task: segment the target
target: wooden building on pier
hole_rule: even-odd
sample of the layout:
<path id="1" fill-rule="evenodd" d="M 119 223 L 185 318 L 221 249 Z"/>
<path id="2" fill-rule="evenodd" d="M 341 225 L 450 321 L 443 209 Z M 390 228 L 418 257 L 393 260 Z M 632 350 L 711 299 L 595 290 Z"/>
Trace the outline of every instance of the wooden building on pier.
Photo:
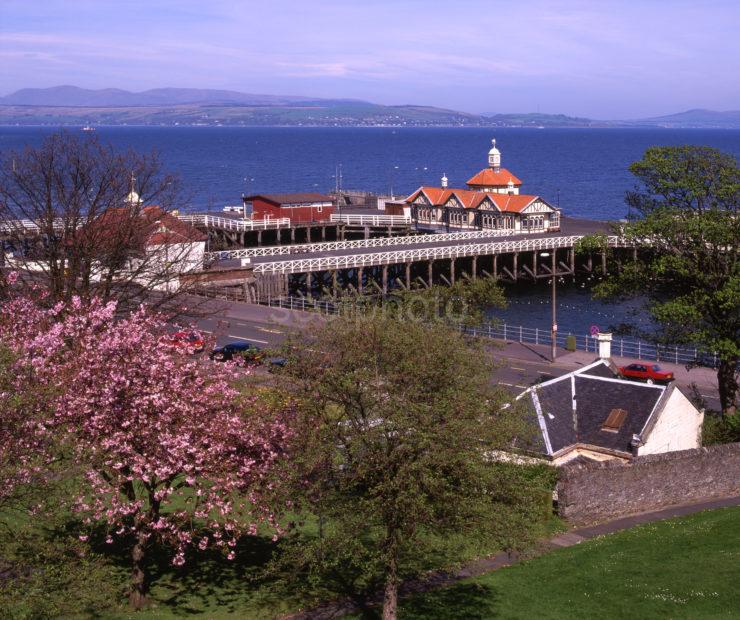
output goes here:
<path id="1" fill-rule="evenodd" d="M 410 207 L 412 220 L 421 228 L 452 230 L 509 230 L 513 233 L 556 231 L 560 230 L 560 210 L 538 196 L 519 193 L 522 181 L 501 166 L 501 155 L 494 141 L 488 157 L 489 165 L 467 181 L 468 189 L 449 189 L 446 175 L 442 177 L 440 187 L 421 187 L 406 198 L 405 203 Z"/>

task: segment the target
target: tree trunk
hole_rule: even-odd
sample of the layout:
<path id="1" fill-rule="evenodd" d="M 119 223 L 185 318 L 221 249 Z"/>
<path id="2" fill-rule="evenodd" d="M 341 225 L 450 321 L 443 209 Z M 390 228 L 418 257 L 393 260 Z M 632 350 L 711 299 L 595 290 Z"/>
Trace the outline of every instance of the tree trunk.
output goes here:
<path id="1" fill-rule="evenodd" d="M 397 616 L 398 581 L 395 558 L 389 561 L 387 568 L 386 580 L 384 592 L 383 609 L 383 620 L 396 620 Z"/>
<path id="2" fill-rule="evenodd" d="M 142 608 L 147 604 L 148 584 L 148 577 L 146 571 L 145 559 L 147 539 L 144 533 L 139 532 L 132 553 L 132 574 L 131 589 L 129 597 L 129 603 L 130 607 L 137 610 Z"/>
<path id="3" fill-rule="evenodd" d="M 732 358 L 728 360 L 720 360 L 718 371 L 717 373 L 720 402 L 723 416 L 728 416 L 736 413 L 736 400 L 738 388 L 738 384 L 736 374 L 736 370 L 738 362 L 738 358 Z"/>
<path id="4" fill-rule="evenodd" d="M 383 620 L 396 620 L 397 616 L 398 592 L 397 544 L 395 533 L 390 532 L 387 537 L 386 551 L 387 555 L 386 568 L 386 578 L 383 603 L 383 612 L 382 616 Z"/>

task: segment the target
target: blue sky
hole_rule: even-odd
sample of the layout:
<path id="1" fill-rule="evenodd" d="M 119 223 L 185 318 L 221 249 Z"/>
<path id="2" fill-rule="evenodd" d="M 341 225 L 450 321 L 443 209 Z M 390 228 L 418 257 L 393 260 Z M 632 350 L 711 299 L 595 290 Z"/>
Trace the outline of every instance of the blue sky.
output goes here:
<path id="1" fill-rule="evenodd" d="M 231 89 L 256 93 L 359 98 L 386 104 L 427 104 L 475 112 L 543 112 L 606 118 L 631 118 L 675 112 L 696 107 L 724 110 L 740 109 L 740 0 L 624 0 L 618 1 L 500 0 L 230 0 L 0 0 L 0 95 L 22 88 L 70 84 L 91 88 L 115 87 L 138 91 L 163 86 Z"/>

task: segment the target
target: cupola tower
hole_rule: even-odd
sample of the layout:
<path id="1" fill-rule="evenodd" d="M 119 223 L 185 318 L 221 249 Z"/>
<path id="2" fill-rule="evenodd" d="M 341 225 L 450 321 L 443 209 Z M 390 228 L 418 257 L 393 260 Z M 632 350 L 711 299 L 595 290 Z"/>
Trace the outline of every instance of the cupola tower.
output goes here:
<path id="1" fill-rule="evenodd" d="M 501 155 L 500 151 L 496 148 L 496 142 L 495 137 L 492 141 L 492 147 L 489 151 L 488 158 L 489 167 L 493 169 L 495 172 L 499 172 L 501 164 Z"/>

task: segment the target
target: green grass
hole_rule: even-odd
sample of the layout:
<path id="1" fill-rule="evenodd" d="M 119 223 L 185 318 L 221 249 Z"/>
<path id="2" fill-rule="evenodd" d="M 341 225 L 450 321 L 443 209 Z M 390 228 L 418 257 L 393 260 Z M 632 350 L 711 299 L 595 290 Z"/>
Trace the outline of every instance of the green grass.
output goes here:
<path id="1" fill-rule="evenodd" d="M 619 618 L 740 618 L 740 508 L 726 508 L 650 524 L 599 538 L 436 591 L 416 596 L 403 602 L 399 616 L 402 620 L 468 619 L 500 618 L 504 619 Z"/>
<path id="2" fill-rule="evenodd" d="M 31 516 L 23 512 L 4 512 L 0 517 L 0 618 L 110 618 L 116 620 L 133 617 L 154 620 L 186 617 L 263 619 L 274 618 L 317 603 L 359 593 L 363 583 L 374 583 L 374 576 L 364 582 L 366 566 L 354 564 L 355 556 L 338 555 L 326 574 L 296 569 L 294 560 L 295 542 L 317 539 L 318 531 L 316 519 L 309 517 L 303 521 L 295 515 L 286 515 L 286 521 L 294 520 L 302 524 L 290 536 L 273 544 L 270 533 L 240 539 L 235 561 L 228 561 L 218 552 L 190 550 L 187 564 L 181 568 L 171 566 L 172 551 L 158 546 L 152 548 L 149 566 L 153 585 L 150 595 L 152 607 L 134 615 L 127 608 L 126 595 L 130 573 L 130 550 L 121 540 L 112 545 L 104 544 L 105 528 L 83 527 L 77 518 L 66 510 L 64 498 L 77 495 L 74 479 L 64 486 L 46 489 L 49 510 L 41 515 Z M 444 536 L 424 535 L 421 546 L 413 547 L 407 563 L 409 569 L 422 571 L 437 567 L 447 567 L 496 552 L 501 546 L 501 540 L 471 532 L 458 532 Z M 507 541 L 521 535 L 523 542 L 545 538 L 562 528 L 562 523 L 551 515 L 544 490 L 541 518 L 521 522 L 521 531 L 505 533 Z M 530 476 L 548 490 L 554 484 L 551 468 L 532 468 Z M 79 533 L 90 535 L 89 542 L 79 541 Z"/>

